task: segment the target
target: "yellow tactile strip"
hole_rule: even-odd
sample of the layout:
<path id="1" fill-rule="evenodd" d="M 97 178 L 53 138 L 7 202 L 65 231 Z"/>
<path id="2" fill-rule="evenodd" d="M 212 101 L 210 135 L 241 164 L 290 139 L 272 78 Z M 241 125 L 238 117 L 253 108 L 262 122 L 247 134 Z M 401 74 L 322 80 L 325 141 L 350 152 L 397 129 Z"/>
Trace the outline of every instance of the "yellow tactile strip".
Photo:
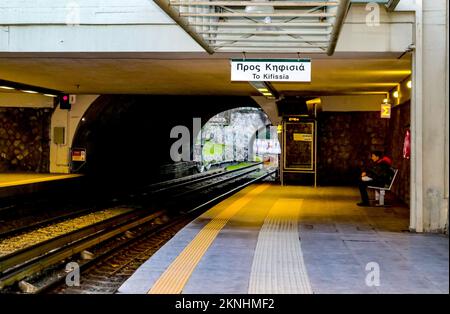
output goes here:
<path id="1" fill-rule="evenodd" d="M 250 277 L 249 288 L 249 294 L 269 294 L 273 293 L 280 294 L 284 293 L 297 294 L 311 294 L 312 290 L 306 270 L 300 245 L 298 225 L 298 217 L 302 203 L 302 199 L 290 199 L 282 198 L 277 200 L 269 212 L 259 234 Z"/>
<path id="2" fill-rule="evenodd" d="M 178 256 L 155 283 L 152 288 L 147 292 L 150 294 L 177 294 L 181 293 L 190 276 L 201 259 L 221 230 L 233 216 L 253 199 L 269 187 L 266 183 L 258 186 L 241 197 L 232 203 L 224 210 L 219 213 L 207 224 Z"/>

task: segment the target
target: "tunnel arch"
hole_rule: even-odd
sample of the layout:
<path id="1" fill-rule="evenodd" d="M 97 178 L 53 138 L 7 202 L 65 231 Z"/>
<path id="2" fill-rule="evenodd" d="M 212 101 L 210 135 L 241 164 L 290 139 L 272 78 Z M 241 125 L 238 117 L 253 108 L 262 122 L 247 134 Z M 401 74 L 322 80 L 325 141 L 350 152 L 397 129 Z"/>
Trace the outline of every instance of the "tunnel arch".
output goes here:
<path id="1" fill-rule="evenodd" d="M 200 118 L 203 125 L 216 114 L 230 109 L 242 107 L 261 108 L 251 97 L 223 96 L 178 96 L 156 95 L 101 95 L 96 99 L 85 113 L 76 130 L 73 141 L 72 147 L 87 148 L 87 161 L 80 171 L 93 177 L 100 178 L 104 181 L 124 181 L 133 180 L 133 183 L 139 184 L 145 181 L 152 182 L 161 178 L 161 167 L 174 164 L 170 157 L 170 148 L 175 139 L 170 139 L 170 130 L 175 126 L 179 125 L 186 126 L 193 133 L 193 118 Z M 191 155 L 193 150 L 193 144 L 191 140 Z M 136 176 L 141 182 L 136 183 Z"/>

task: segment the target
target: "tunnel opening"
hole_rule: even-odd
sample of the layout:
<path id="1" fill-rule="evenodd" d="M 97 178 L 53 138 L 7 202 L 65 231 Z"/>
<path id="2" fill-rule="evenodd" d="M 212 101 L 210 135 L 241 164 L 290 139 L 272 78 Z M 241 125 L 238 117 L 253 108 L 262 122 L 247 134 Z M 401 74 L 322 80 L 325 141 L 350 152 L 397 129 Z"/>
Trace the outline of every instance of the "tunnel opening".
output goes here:
<path id="1" fill-rule="evenodd" d="M 91 181 L 101 183 L 109 188 L 113 185 L 117 188 L 132 187 L 170 179 L 199 172 L 197 162 L 192 159 L 195 149 L 193 141 L 189 143 L 190 149 L 189 160 L 174 161 L 170 152 L 176 139 L 170 136 L 172 130 L 176 127 L 186 128 L 190 134 L 195 133 L 193 119 L 200 119 L 202 125 L 219 113 L 230 109 L 243 107 L 256 110 L 260 107 L 249 97 L 220 96 L 222 97 L 205 96 L 129 95 L 102 95 L 92 104 L 83 117 L 74 136 L 72 147 L 81 147 L 86 149 L 86 162 L 80 166 L 78 171 L 85 174 Z"/>
<path id="2" fill-rule="evenodd" d="M 200 166 L 200 171 L 208 170 L 218 164 L 230 162 L 238 162 L 244 165 L 249 162 L 264 162 L 265 165 L 277 168 L 279 155 L 281 152 L 277 134 L 277 128 L 273 126 L 267 115 L 260 108 L 250 107 L 241 107 L 239 108 L 229 109 L 214 116 L 205 123 L 196 137 L 193 160 Z"/>

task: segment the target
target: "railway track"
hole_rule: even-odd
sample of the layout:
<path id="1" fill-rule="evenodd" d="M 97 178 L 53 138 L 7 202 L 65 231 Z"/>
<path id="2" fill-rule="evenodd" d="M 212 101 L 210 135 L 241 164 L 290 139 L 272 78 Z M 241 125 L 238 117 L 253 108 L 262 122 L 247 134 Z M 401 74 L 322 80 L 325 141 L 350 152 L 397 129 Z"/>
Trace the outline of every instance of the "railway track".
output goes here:
<path id="1" fill-rule="evenodd" d="M 153 254 L 151 247 L 156 248 L 161 241 L 155 244 L 147 239 L 144 244 L 139 244 L 138 238 L 142 238 L 145 234 L 150 233 L 150 237 L 157 239 L 165 234 L 163 230 L 175 230 L 172 224 L 182 225 L 191 214 L 205 207 L 250 184 L 275 173 L 260 171 L 258 164 L 231 171 L 223 171 L 207 175 L 164 183 L 143 192 L 137 198 L 137 202 L 141 202 L 146 199 L 154 199 L 156 195 L 161 199 L 161 195 L 172 195 L 169 199 L 173 206 L 177 204 L 179 209 L 181 203 L 186 205 L 182 210 L 174 211 L 172 206 L 168 206 L 165 210 L 156 212 L 140 209 L 134 209 L 117 216 L 32 245 L 2 256 L 0 250 L 0 292 L 6 287 L 14 287 L 21 281 L 31 279 L 59 265 L 63 262 L 88 250 L 99 250 L 95 247 L 108 247 L 108 242 L 117 242 L 117 238 L 123 237 L 129 241 L 121 248 L 124 250 L 135 245 L 150 245 L 143 250 L 139 249 L 133 250 L 145 257 L 137 260 L 144 260 L 148 258 L 148 254 Z M 155 221 L 163 217 L 172 216 L 173 221 L 161 227 L 160 231 L 154 228 Z M 208 194 L 214 189 L 227 191 L 212 197 Z M 199 198 L 202 203 L 196 206 L 194 200 Z M 36 292 L 47 288 L 31 289 L 31 292 Z M 119 279 L 123 276 L 122 272 L 117 272 Z M 97 256 L 111 256 L 111 251 L 107 255 L 99 254 Z M 122 253 L 118 256 L 126 256 L 131 253 Z M 129 234 L 143 234 L 136 237 Z M 159 237 L 155 232 L 162 232 Z M 182 222 L 178 223 L 176 219 L 181 219 Z M 125 266 L 124 270 L 131 269 Z M 134 265 L 139 263 L 129 262 Z"/>
<path id="2" fill-rule="evenodd" d="M 133 200 L 129 199 L 128 195 L 122 199 L 103 200 L 102 204 L 85 204 L 82 202 L 74 207 L 62 204 L 60 199 L 54 204 L 45 199 L 33 199 L 25 201 L 25 208 L 32 206 L 40 209 L 41 213 L 36 213 L 36 208 L 33 212 L 34 215 L 23 218 L 21 213 L 25 210 L 19 207 L 14 210 L 20 218 L 11 221 L 5 220 L 0 216 L 0 240 L 6 238 L 25 233 L 40 228 L 75 218 L 86 214 L 103 210 L 117 205 L 130 203 L 132 201 L 138 204 L 142 199 L 163 197 L 167 194 L 180 189 L 188 189 L 190 185 L 203 184 L 207 181 L 226 175 L 230 175 L 237 172 L 260 165 L 259 163 L 231 171 L 226 171 L 225 168 L 221 168 L 201 173 L 152 184 L 145 187 L 133 194 Z M 71 203 L 76 199 L 69 198 L 64 201 Z M 47 210 L 51 207 L 51 211 Z"/>
<path id="3" fill-rule="evenodd" d="M 124 242 L 117 246 L 107 249 L 101 248 L 97 251 L 94 251 L 96 258 L 85 263 L 78 261 L 82 275 L 79 286 L 67 286 L 65 282 L 65 275 L 64 271 L 60 276 L 56 276 L 57 279 L 41 288 L 37 293 L 64 294 L 91 294 L 96 293 L 107 294 L 111 294 L 115 293 L 125 280 L 132 275 L 137 268 L 149 258 L 182 228 L 191 221 L 191 217 L 183 216 L 172 220 L 172 222 L 158 226 Z"/>
<path id="4" fill-rule="evenodd" d="M 131 240 L 117 248 L 103 254 L 106 258 L 100 256 L 84 267 L 81 267 L 82 273 L 82 279 L 79 286 L 75 287 L 68 287 L 60 277 L 57 285 L 53 284 L 38 292 L 43 293 L 72 294 L 114 294 L 126 279 L 130 277 L 139 266 L 147 260 L 177 232 L 195 217 L 195 213 L 203 209 L 209 208 L 212 204 L 217 202 L 242 188 L 260 180 L 274 173 L 270 172 L 258 176 L 219 195 L 192 208 L 180 216 L 147 233 L 145 233 L 136 240 Z"/>

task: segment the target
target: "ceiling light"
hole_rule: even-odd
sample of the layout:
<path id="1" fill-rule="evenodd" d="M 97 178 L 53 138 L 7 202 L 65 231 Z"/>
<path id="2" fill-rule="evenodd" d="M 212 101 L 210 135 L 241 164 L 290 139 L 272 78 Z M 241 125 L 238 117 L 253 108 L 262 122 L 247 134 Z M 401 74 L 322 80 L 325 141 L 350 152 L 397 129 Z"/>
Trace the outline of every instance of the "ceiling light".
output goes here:
<path id="1" fill-rule="evenodd" d="M 14 88 L 13 87 L 5 86 L 0 86 L 0 88 L 8 90 L 14 90 Z"/>
<path id="2" fill-rule="evenodd" d="M 407 83 L 407 86 L 410 90 L 412 87 L 412 82 L 410 79 Z"/>
<path id="3" fill-rule="evenodd" d="M 278 97 L 278 93 L 276 91 L 269 82 L 259 81 L 249 81 L 249 84 L 254 87 L 257 91 L 267 98 L 270 99 L 275 99 Z"/>
<path id="4" fill-rule="evenodd" d="M 254 87 L 254 88 L 258 90 L 261 89 L 268 89 L 265 83 L 266 82 L 260 81 L 251 81 L 248 83 Z"/>
<path id="5" fill-rule="evenodd" d="M 260 6 L 262 5 L 251 5 L 251 2 L 258 2 L 259 4 L 262 2 L 270 2 L 267 0 L 251 0 L 249 5 L 245 7 L 245 13 L 249 13 L 250 14 L 255 13 L 272 15 L 275 11 L 275 10 L 273 6 L 266 5 Z M 267 16 L 263 18 L 256 18 L 254 19 L 258 21 L 269 25 L 272 23 L 272 18 L 269 16 Z M 274 31 L 277 29 L 276 28 L 269 26 L 264 26 L 260 27 L 257 27 L 256 30 L 259 31 Z"/>
<path id="6" fill-rule="evenodd" d="M 245 13 L 260 13 L 273 14 L 275 11 L 274 7 L 272 6 L 251 5 L 251 2 L 259 2 L 257 3 L 266 2 L 270 2 L 266 0 L 251 0 L 250 5 L 246 6 L 245 9 Z M 266 23 L 271 23 L 271 19 L 269 15 L 262 20 Z"/>
<path id="7" fill-rule="evenodd" d="M 399 92 L 398 91 L 394 91 L 393 93 L 393 97 L 396 98 L 400 97 L 399 96 Z"/>
<path id="8" fill-rule="evenodd" d="M 388 98 L 384 98 L 383 100 L 383 104 L 384 102 L 385 104 L 389 102 Z"/>
<path id="9" fill-rule="evenodd" d="M 321 104 L 321 99 L 319 98 L 313 98 L 315 99 L 307 100 L 306 103 L 308 105 L 314 105 L 318 104 L 317 105 Z"/>
<path id="10" fill-rule="evenodd" d="M 0 91 L 4 89 L 5 90 L 11 90 L 15 92 L 21 92 L 31 94 L 39 94 L 44 96 L 53 97 L 55 98 L 61 92 L 59 91 L 47 88 L 20 83 L 11 81 L 8 81 L 0 79 Z"/>

